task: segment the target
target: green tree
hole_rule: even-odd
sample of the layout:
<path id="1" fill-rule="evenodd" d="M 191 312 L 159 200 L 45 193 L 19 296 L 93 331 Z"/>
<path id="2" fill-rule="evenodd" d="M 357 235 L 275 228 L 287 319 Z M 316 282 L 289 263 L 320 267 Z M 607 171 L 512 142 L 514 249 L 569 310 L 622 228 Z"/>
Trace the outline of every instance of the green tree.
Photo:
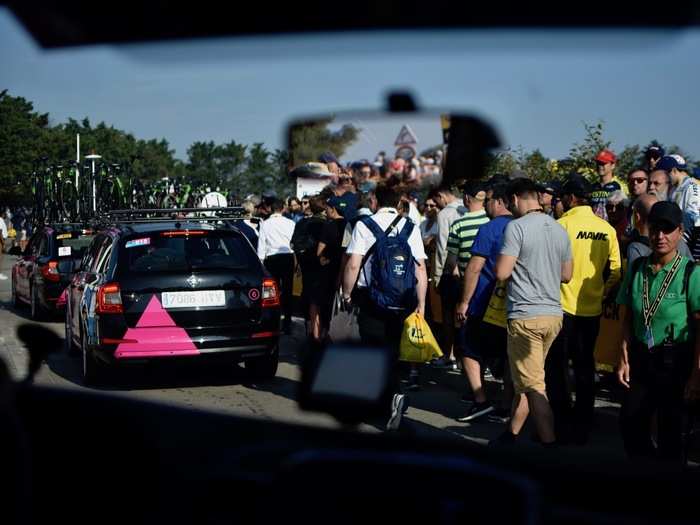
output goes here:
<path id="1" fill-rule="evenodd" d="M 356 141 L 361 130 L 350 124 L 343 125 L 338 131 L 332 131 L 327 127 L 334 121 L 333 117 L 308 122 L 300 123 L 293 125 L 290 131 L 290 160 L 295 167 L 305 163 L 317 161 L 320 155 L 329 151 L 339 158 L 343 156 L 348 147 Z"/>
<path id="2" fill-rule="evenodd" d="M 209 185 L 215 185 L 217 177 L 216 156 L 217 145 L 212 141 L 204 142 L 196 141 L 187 150 L 188 159 L 187 164 L 187 175 L 191 184 L 196 185 L 206 184 Z"/>
<path id="3" fill-rule="evenodd" d="M 273 191 L 280 197 L 294 194 L 294 187 L 292 179 L 288 175 L 287 167 L 288 163 L 288 154 L 280 149 L 273 152 L 268 151 L 262 143 L 254 143 L 249 150 L 245 170 L 241 174 L 233 190 L 235 194 L 242 198 L 249 194 L 260 194 L 266 191 Z"/>
<path id="4" fill-rule="evenodd" d="M 216 172 L 217 180 L 224 181 L 224 184 L 230 185 L 232 181 L 236 179 L 244 171 L 246 163 L 247 146 L 239 144 L 232 140 L 231 142 L 217 146 L 214 152 L 215 156 Z"/>
<path id="5" fill-rule="evenodd" d="M 622 151 L 617 154 L 617 159 L 616 168 L 617 174 L 621 179 L 626 180 L 627 175 L 635 168 L 643 166 L 643 153 L 639 145 L 632 146 L 626 146 Z M 628 191 L 626 187 L 624 191 Z"/>
<path id="6" fill-rule="evenodd" d="M 532 152 L 525 155 L 521 167 L 530 178 L 537 181 L 542 181 L 547 180 L 552 177 L 549 168 L 549 162 L 538 148 Z"/>
<path id="7" fill-rule="evenodd" d="M 48 114 L 40 114 L 35 111 L 32 103 L 21 97 L 13 97 L 5 90 L 0 93 L 0 203 L 7 204 L 29 204 L 31 180 L 28 176 L 32 171 L 35 161 L 41 157 L 48 155 L 47 146 L 50 131 Z"/>
<path id="8" fill-rule="evenodd" d="M 583 123 L 585 134 L 583 142 L 575 143 L 570 150 L 566 165 L 572 170 L 586 176 L 592 181 L 596 180 L 597 174 L 595 159 L 597 155 L 601 150 L 610 148 L 611 141 L 604 139 L 603 121 L 599 121 L 595 124 Z"/>
<path id="9" fill-rule="evenodd" d="M 517 153 L 508 147 L 503 150 L 489 155 L 489 159 L 486 171 L 486 178 L 490 178 L 498 174 L 504 174 L 508 175 L 520 169 L 520 164 L 517 157 Z"/>

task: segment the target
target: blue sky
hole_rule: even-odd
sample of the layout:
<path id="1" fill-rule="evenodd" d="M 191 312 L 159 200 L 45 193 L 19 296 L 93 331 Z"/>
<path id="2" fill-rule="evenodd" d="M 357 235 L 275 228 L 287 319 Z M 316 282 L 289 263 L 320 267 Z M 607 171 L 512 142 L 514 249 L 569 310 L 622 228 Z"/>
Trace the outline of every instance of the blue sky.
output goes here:
<path id="1" fill-rule="evenodd" d="M 196 140 L 263 142 L 272 148 L 282 146 L 284 125 L 296 116 L 339 110 L 381 108 L 388 89 L 410 89 L 424 107 L 451 108 L 479 114 L 495 124 L 506 144 L 528 150 L 538 147 L 549 157 L 564 157 L 572 143 L 583 138 L 582 121 L 606 120 L 606 133 L 616 149 L 656 138 L 665 144 L 676 144 L 695 157 L 699 157 L 700 107 L 697 94 L 700 83 L 700 30 L 694 29 L 679 31 L 482 31 L 351 33 L 207 40 L 166 44 L 91 47 L 49 51 L 39 49 L 7 9 L 0 8 L 0 87 L 34 102 L 36 110 L 50 113 L 54 123 L 87 116 L 94 123 L 104 121 L 144 139 L 166 137 L 180 158 L 185 158 L 187 146 Z M 352 148 L 353 157 L 374 157 L 381 143 L 391 146 L 400 126 L 381 126 L 370 134 L 377 140 Z M 421 147 L 429 145 L 433 132 L 416 124 Z"/>

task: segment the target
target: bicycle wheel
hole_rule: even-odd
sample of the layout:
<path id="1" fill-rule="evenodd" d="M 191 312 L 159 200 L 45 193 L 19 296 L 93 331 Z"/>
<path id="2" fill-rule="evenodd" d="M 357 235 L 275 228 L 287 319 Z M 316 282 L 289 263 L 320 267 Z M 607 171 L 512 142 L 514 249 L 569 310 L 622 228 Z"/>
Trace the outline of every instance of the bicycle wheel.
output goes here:
<path id="1" fill-rule="evenodd" d="M 111 185 L 109 181 L 104 181 L 97 189 L 97 211 L 100 213 L 104 213 L 109 211 L 113 208 L 112 204 L 111 189 Z"/>
<path id="2" fill-rule="evenodd" d="M 43 220 L 44 213 L 43 208 L 43 184 L 40 177 L 36 177 L 34 183 L 33 190 L 34 202 L 33 217 L 34 221 L 38 221 Z"/>
<path id="3" fill-rule="evenodd" d="M 74 183 L 68 179 L 61 182 L 59 189 L 59 195 L 58 204 L 63 220 L 70 221 L 77 220 L 77 215 L 76 204 L 78 197 Z"/>
<path id="4" fill-rule="evenodd" d="M 58 210 L 56 205 L 56 201 L 53 181 L 49 181 L 44 187 L 43 196 L 42 194 L 43 201 L 42 208 L 44 211 L 44 219 L 49 222 L 53 222 L 58 221 Z"/>

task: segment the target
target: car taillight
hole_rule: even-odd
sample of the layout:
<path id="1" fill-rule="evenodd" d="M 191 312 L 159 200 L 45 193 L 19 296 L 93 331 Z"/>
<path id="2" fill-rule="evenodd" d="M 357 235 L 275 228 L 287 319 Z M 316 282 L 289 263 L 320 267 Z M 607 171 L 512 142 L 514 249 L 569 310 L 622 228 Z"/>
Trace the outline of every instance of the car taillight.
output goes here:
<path id="1" fill-rule="evenodd" d="M 274 279 L 264 279 L 263 283 L 262 300 L 262 308 L 280 306 L 280 293 L 278 288 L 277 283 Z"/>
<path id="2" fill-rule="evenodd" d="M 60 276 L 58 268 L 58 261 L 51 261 L 41 268 L 41 274 L 45 280 L 53 281 L 57 282 L 60 281 Z"/>
<path id="3" fill-rule="evenodd" d="M 114 283 L 110 283 L 102 286 L 98 289 L 97 296 L 97 302 L 96 313 L 104 314 L 123 313 L 123 309 L 119 284 Z"/>

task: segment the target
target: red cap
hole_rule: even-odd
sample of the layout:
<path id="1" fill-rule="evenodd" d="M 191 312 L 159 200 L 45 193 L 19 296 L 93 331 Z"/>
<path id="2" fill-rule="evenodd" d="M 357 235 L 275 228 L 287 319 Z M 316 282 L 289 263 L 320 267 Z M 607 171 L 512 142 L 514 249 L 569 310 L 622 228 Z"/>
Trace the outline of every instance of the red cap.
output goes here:
<path id="1" fill-rule="evenodd" d="M 616 161 L 616 157 L 614 153 L 612 151 L 608 150 L 602 150 L 597 156 L 595 160 L 600 162 L 607 163 L 615 163 Z"/>

